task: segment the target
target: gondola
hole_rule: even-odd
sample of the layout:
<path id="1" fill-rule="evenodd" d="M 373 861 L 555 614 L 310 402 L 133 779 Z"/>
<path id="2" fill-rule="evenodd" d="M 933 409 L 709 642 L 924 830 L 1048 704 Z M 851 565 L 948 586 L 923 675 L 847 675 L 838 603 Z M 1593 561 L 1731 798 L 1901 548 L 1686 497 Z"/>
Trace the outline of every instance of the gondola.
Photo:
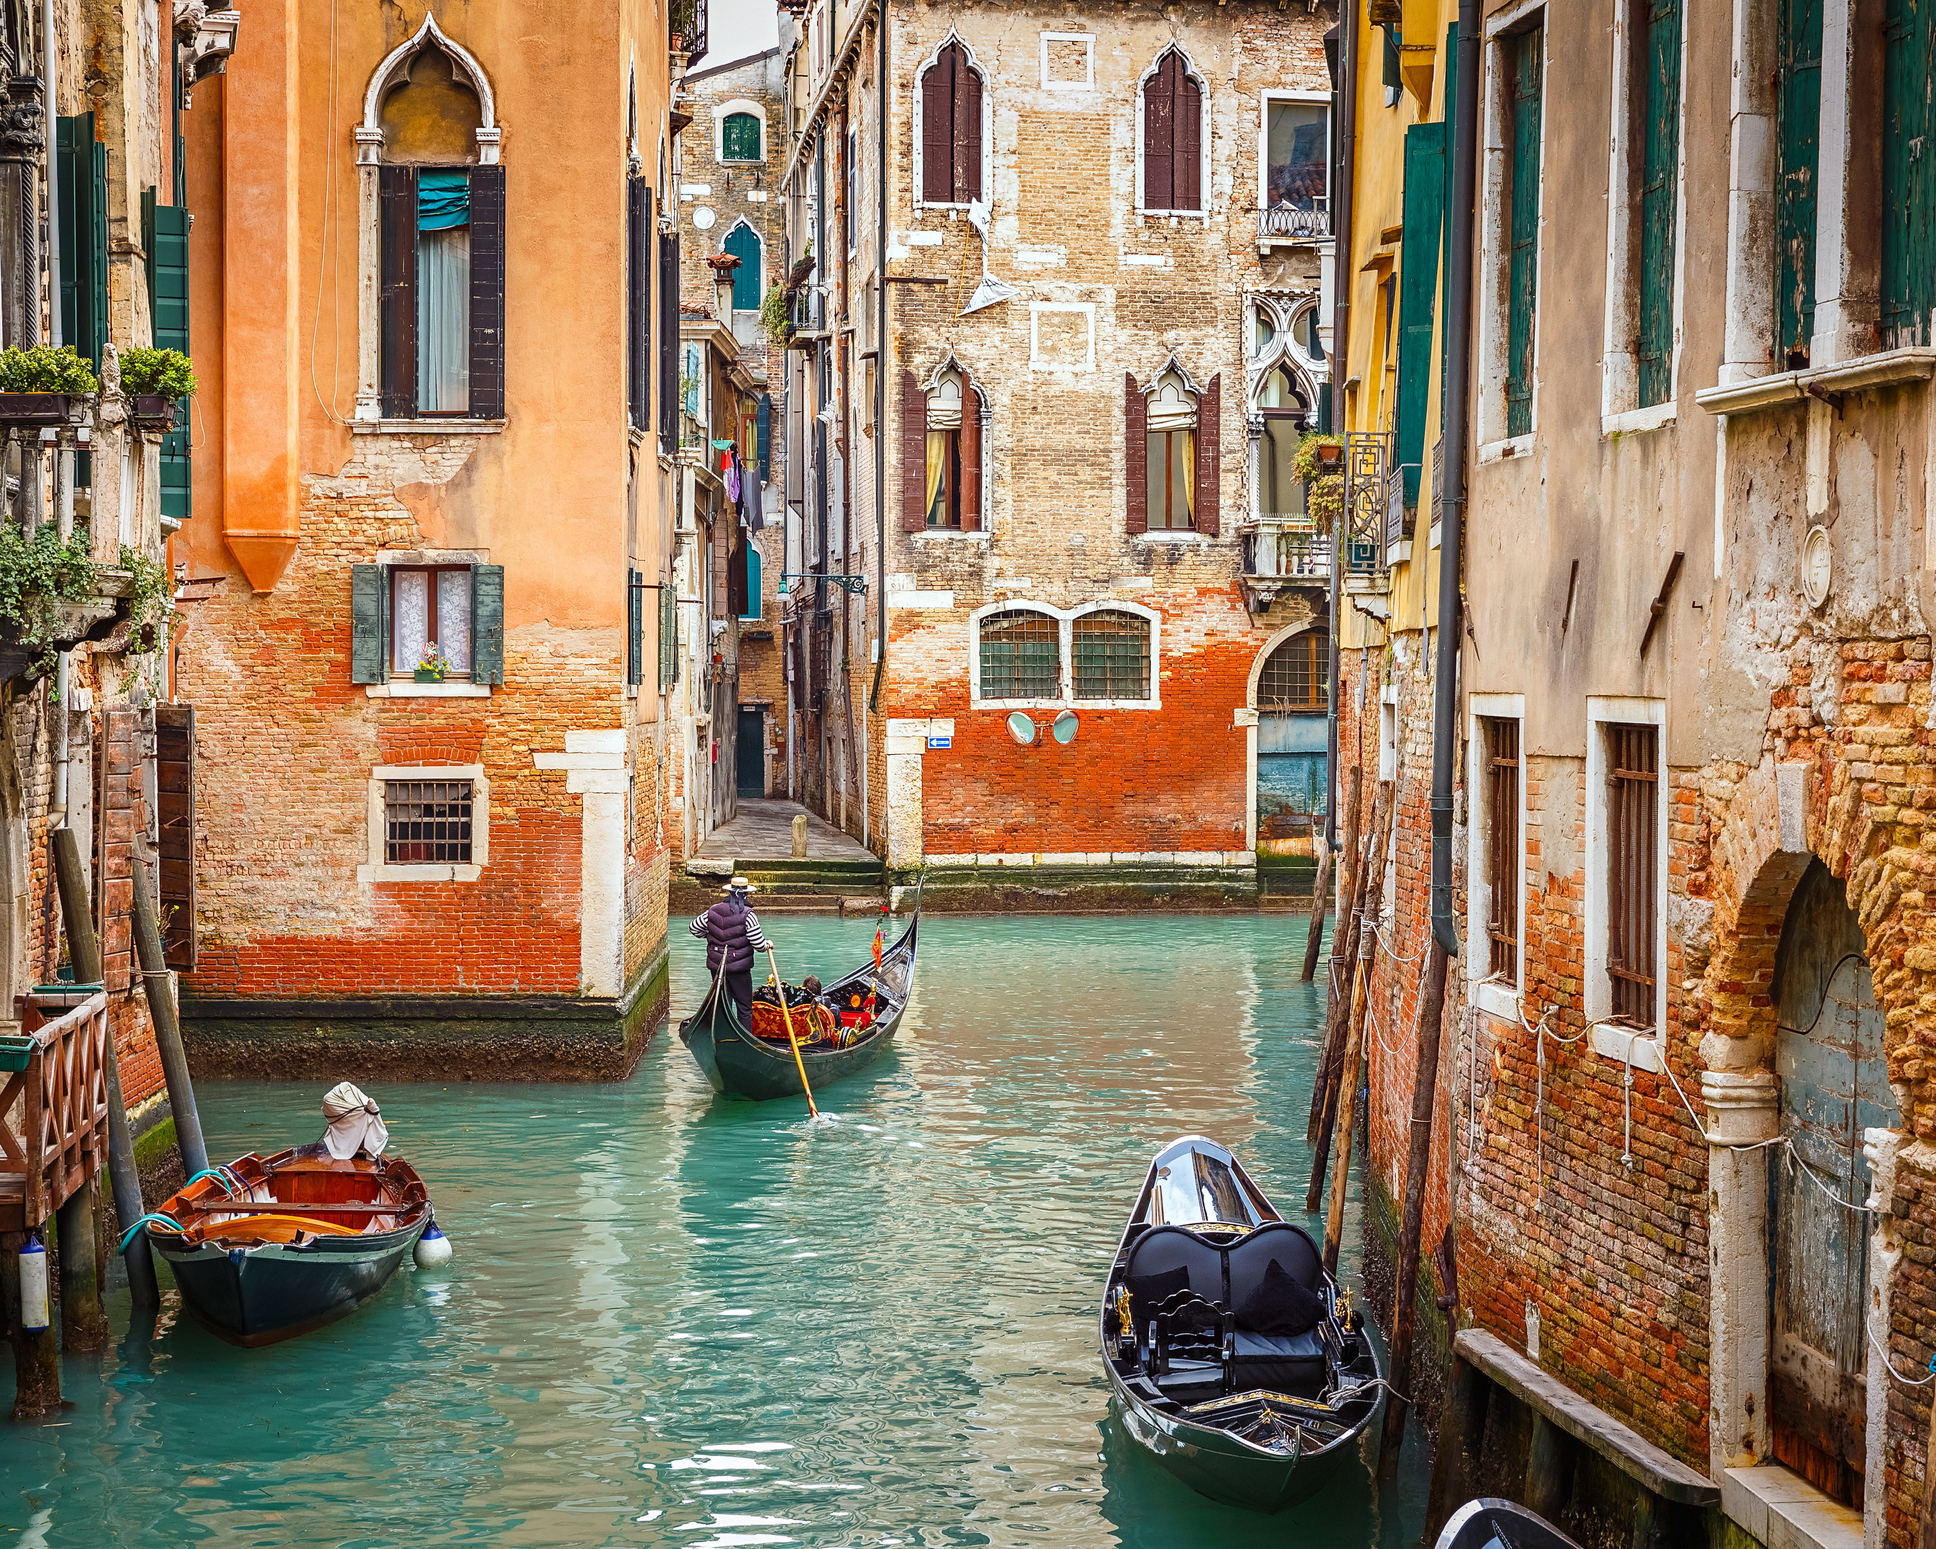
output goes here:
<path id="1" fill-rule="evenodd" d="M 835 1009 L 872 998 L 873 1020 L 855 1040 L 843 1047 L 802 1046 L 801 1057 L 814 1092 L 866 1069 L 889 1048 L 906 1009 L 914 976 L 919 920 L 918 904 L 902 936 L 883 952 L 878 967 L 872 960 L 821 992 L 821 1004 Z M 761 1100 L 801 1095 L 801 1080 L 789 1042 L 759 1039 L 742 1025 L 733 1002 L 716 979 L 700 1009 L 679 1025 L 679 1035 L 715 1091 Z"/>
<path id="2" fill-rule="evenodd" d="M 1357 1459 L 1357 1442 L 1379 1414 L 1384 1386 L 1368 1331 L 1322 1263 L 1318 1247 L 1302 1228 L 1284 1221 L 1228 1150 L 1200 1136 L 1175 1140 L 1155 1156 L 1117 1251 L 1099 1315 L 1101 1350 L 1119 1413 L 1128 1433 L 1174 1476 L 1206 1496 L 1243 1508 L 1272 1513 L 1308 1497 Z"/>
<path id="3" fill-rule="evenodd" d="M 263 1157 L 251 1152 L 228 1166 L 204 1171 L 142 1223 L 153 1251 L 172 1268 L 186 1310 L 207 1330 L 237 1346 L 256 1347 L 294 1337 L 349 1313 L 382 1289 L 431 1221 L 431 1205 L 424 1181 L 406 1161 L 363 1153 L 338 1160 L 319 1141 Z"/>
<path id="4" fill-rule="evenodd" d="M 1466 1503 L 1450 1516 L 1435 1543 L 1435 1549 L 1580 1549 L 1576 1542 L 1537 1514 L 1513 1502 L 1497 1498 L 1479 1498 Z"/>

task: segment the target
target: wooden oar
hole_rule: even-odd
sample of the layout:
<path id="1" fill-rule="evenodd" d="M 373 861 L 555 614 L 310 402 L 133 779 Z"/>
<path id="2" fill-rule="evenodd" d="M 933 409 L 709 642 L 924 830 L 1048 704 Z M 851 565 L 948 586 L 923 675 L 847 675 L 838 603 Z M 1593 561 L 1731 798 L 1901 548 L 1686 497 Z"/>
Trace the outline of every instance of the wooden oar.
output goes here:
<path id="1" fill-rule="evenodd" d="M 774 985 L 805 1095 L 809 1106 L 810 1116 L 817 1118 L 819 1114 L 808 1082 L 801 1050 L 791 1019 L 790 1010 L 786 1002 L 784 984 L 778 974 L 777 965 L 770 945 L 767 952 Z"/>

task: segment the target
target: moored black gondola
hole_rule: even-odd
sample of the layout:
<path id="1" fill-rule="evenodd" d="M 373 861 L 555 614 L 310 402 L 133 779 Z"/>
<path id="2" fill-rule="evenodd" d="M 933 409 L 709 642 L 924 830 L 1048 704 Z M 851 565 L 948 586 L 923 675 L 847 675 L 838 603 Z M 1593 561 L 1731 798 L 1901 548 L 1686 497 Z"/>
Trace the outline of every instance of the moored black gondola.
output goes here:
<path id="1" fill-rule="evenodd" d="M 1449 1518 L 1436 1541 L 1433 1549 L 1580 1549 L 1575 1541 L 1536 1513 L 1507 1499 L 1479 1498 L 1465 1503 Z"/>
<path id="2" fill-rule="evenodd" d="M 918 939 L 919 902 L 902 936 L 882 952 L 878 966 L 873 960 L 824 989 L 811 1016 L 838 1021 L 838 1012 L 852 1005 L 866 1008 L 867 1024 L 845 1042 L 804 1042 L 799 1054 L 814 1092 L 860 1072 L 888 1050 L 905 1013 L 912 988 Z M 784 1039 L 764 1039 L 742 1025 L 731 997 L 715 982 L 697 1011 L 679 1024 L 679 1035 L 716 1091 L 762 1100 L 801 1095 L 801 1080 L 792 1045 Z M 816 1025 L 802 1009 L 792 1011 L 797 1032 L 805 1033 Z"/>
<path id="3" fill-rule="evenodd" d="M 1371 1340 L 1303 1229 L 1282 1219 L 1228 1149 L 1193 1135 L 1171 1142 L 1153 1160 L 1109 1274 L 1100 1316 L 1102 1356 L 1126 1431 L 1174 1475 L 1208 1497 L 1272 1513 L 1310 1496 L 1356 1455 L 1356 1443 L 1379 1413 L 1384 1388 Z"/>

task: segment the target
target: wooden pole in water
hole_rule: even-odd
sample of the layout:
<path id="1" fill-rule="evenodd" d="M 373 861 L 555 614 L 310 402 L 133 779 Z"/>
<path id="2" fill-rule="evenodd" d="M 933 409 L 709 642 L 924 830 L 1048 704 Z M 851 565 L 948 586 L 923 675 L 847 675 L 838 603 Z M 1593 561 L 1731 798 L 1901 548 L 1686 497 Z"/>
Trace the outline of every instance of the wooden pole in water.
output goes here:
<path id="1" fill-rule="evenodd" d="M 1366 889 L 1360 925 L 1360 943 L 1337 1100 L 1337 1150 L 1327 1224 L 1324 1260 L 1326 1271 L 1335 1273 L 1343 1227 L 1343 1213 L 1348 1181 L 1357 1094 L 1365 1059 L 1364 1032 L 1370 978 L 1376 963 L 1376 927 L 1381 905 L 1385 867 L 1382 862 L 1395 805 L 1395 788 L 1387 800 L 1387 787 L 1380 786 L 1378 834 L 1369 860 L 1373 870 Z"/>
<path id="2" fill-rule="evenodd" d="M 78 838 L 71 828 L 56 829 L 52 841 L 57 881 L 71 963 L 78 983 L 99 983 L 104 976 L 88 898 L 86 873 L 78 848 Z M 110 1031 L 104 1062 L 108 1103 L 109 1172 L 116 1216 L 123 1232 L 144 1214 L 145 1209 L 118 1068 L 118 1054 Z M 144 1234 L 136 1234 L 124 1256 L 133 1303 L 140 1308 L 160 1305 L 150 1246 Z"/>
<path id="3" fill-rule="evenodd" d="M 1353 905 L 1348 924 L 1335 928 L 1334 937 L 1340 929 L 1350 935 L 1342 973 L 1333 990 L 1333 1030 L 1327 1042 L 1331 1050 L 1324 1072 L 1324 1101 L 1306 1204 L 1307 1211 L 1315 1211 L 1322 1200 L 1333 1135 L 1338 1121 L 1347 1066 L 1345 1057 L 1351 1022 L 1351 1006 L 1363 942 L 1361 926 L 1367 912 L 1367 894 L 1375 882 L 1382 879 L 1383 867 L 1377 862 L 1384 852 L 1387 819 L 1385 788 L 1382 784 L 1373 804 L 1373 821 L 1359 865 Z"/>
<path id="4" fill-rule="evenodd" d="M 1388 1479 L 1397 1466 L 1407 1406 L 1398 1395 L 1410 1392 L 1416 1290 L 1426 1175 L 1428 1170 L 1448 964 L 1444 949 L 1434 938 L 1426 979 L 1425 1003 L 1421 1006 L 1398 1270 L 1395 1291 L 1390 1362 L 1390 1390 L 1384 1421 L 1379 1470 Z"/>
<path id="5" fill-rule="evenodd" d="M 110 1333 L 101 1296 L 105 1270 L 105 1244 L 99 1210 L 99 1174 L 75 1190 L 57 1209 L 59 1256 L 59 1295 L 62 1350 L 72 1352 L 93 1352 L 105 1347 Z"/>
<path id="6" fill-rule="evenodd" d="M 1300 982 L 1309 983 L 1313 981 L 1321 949 L 1324 923 L 1327 912 L 1326 893 L 1332 861 L 1331 853 L 1323 835 L 1313 828 L 1313 839 L 1318 851 L 1318 864 L 1313 886 L 1313 898 Z"/>
<path id="7" fill-rule="evenodd" d="M 50 1320 L 48 1327 L 29 1333 L 22 1328 L 22 1301 L 19 1251 L 28 1238 L 26 1233 L 10 1233 L 0 1236 L 0 1290 L 10 1330 L 16 1376 L 16 1399 L 12 1414 L 15 1420 L 34 1418 L 61 1405 L 58 1338 Z"/>
<path id="8" fill-rule="evenodd" d="M 141 967 L 140 975 L 154 1028 L 182 1158 L 189 1177 L 208 1168 L 208 1160 L 157 923 L 152 885 L 153 876 L 138 846 L 133 890 L 135 943 Z"/>
<path id="9" fill-rule="evenodd" d="M 1350 954 L 1355 948 L 1355 925 L 1357 896 L 1364 874 L 1360 847 L 1361 771 L 1354 768 L 1347 805 L 1345 841 L 1338 858 L 1339 878 L 1336 917 L 1332 937 L 1327 998 L 1326 1032 L 1313 1091 L 1306 1140 L 1315 1145 L 1324 1126 L 1330 1087 L 1340 1050 L 1341 1026 L 1339 999 L 1348 992 Z"/>

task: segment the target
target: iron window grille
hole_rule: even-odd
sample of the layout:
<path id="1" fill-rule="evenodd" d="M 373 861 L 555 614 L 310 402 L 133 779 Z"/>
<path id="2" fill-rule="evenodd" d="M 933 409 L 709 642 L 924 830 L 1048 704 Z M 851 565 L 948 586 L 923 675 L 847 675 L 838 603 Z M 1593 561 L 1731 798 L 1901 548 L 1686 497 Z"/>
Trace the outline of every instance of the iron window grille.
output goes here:
<path id="1" fill-rule="evenodd" d="M 1488 832 L 1486 842 L 1486 872 L 1491 896 L 1487 933 L 1490 947 L 1489 974 L 1516 985 L 1519 911 L 1519 816 L 1520 724 L 1513 718 L 1484 718 L 1487 764 Z"/>
<path id="2" fill-rule="evenodd" d="M 1609 768 L 1608 883 L 1608 963 L 1614 1019 L 1636 1028 L 1651 1028 L 1655 1022 L 1658 795 L 1658 751 L 1656 727 L 1615 723 L 1605 726 Z"/>
<path id="3" fill-rule="evenodd" d="M 1268 657 L 1258 681 L 1258 710 L 1273 712 L 1325 710 L 1328 705 L 1328 636 L 1322 631 L 1308 630 L 1289 639 Z"/>
<path id="4" fill-rule="evenodd" d="M 980 688 L 983 699 L 1054 699 L 1061 695 L 1059 620 L 1043 613 L 1017 610 L 994 614 L 982 620 L 980 627 Z"/>
<path id="5" fill-rule="evenodd" d="M 1073 623 L 1073 648 L 1076 700 L 1147 700 L 1150 696 L 1150 621 L 1135 615 L 1116 611 L 1103 611 L 1080 616 Z"/>
<path id="6" fill-rule="evenodd" d="M 472 783 L 468 781 L 389 781 L 385 783 L 385 864 L 472 864 Z"/>

